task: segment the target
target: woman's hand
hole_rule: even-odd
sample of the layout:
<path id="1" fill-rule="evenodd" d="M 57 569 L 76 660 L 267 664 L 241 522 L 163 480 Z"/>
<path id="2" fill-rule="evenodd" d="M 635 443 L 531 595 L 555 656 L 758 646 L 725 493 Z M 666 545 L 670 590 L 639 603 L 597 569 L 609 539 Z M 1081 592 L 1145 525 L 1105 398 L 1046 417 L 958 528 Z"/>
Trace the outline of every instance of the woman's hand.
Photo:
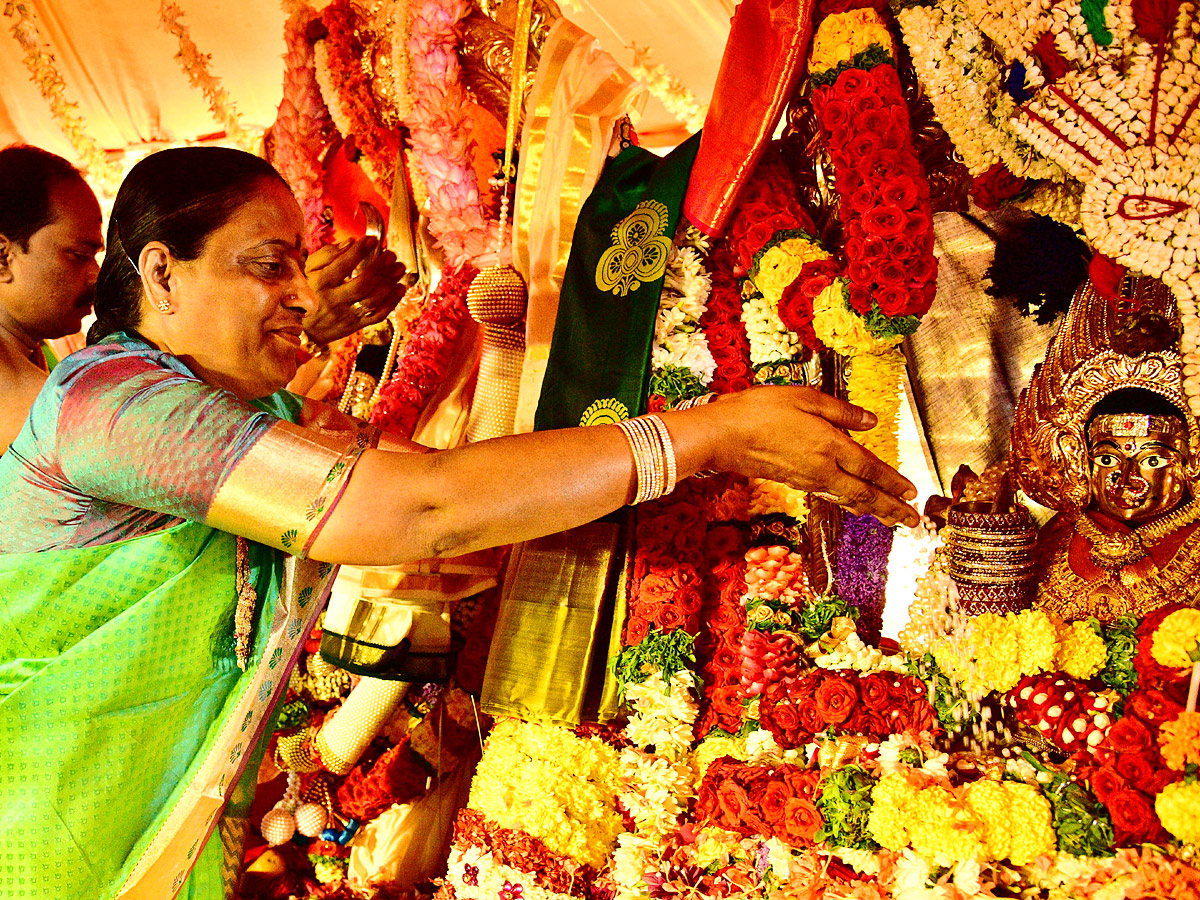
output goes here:
<path id="1" fill-rule="evenodd" d="M 762 387 L 723 397 L 719 401 L 697 409 L 694 418 L 690 412 L 662 414 L 670 429 L 688 428 L 691 421 L 702 416 L 714 420 L 706 426 L 733 436 L 709 442 L 713 457 L 702 466 L 782 482 L 805 491 L 818 492 L 856 514 L 871 513 L 887 524 L 917 525 L 920 516 L 906 501 L 918 496 L 912 483 L 848 436 L 844 429 L 866 431 L 876 425 L 875 417 L 866 410 L 806 387 Z"/>
<path id="2" fill-rule="evenodd" d="M 363 565 L 387 565 L 433 556 L 451 556 L 562 531 L 594 520 L 633 500 L 637 488 L 635 464 L 624 434 L 613 425 L 539 432 L 487 440 L 442 452 L 420 454 L 367 450 L 359 461 L 342 496 L 313 543 L 310 554 L 315 559 Z M 671 435 L 680 479 L 709 468 L 785 482 L 803 490 L 828 492 L 854 513 L 872 513 L 888 524 L 918 524 L 918 513 L 904 500 L 916 497 L 914 485 L 841 432 L 842 428 L 866 430 L 875 424 L 867 412 L 807 388 L 763 386 L 697 408 L 660 414 Z"/>
<path id="3" fill-rule="evenodd" d="M 379 244 L 377 238 L 349 239 L 339 244 L 322 247 L 308 258 L 305 276 L 319 303 L 304 319 L 303 326 L 310 339 L 320 344 L 328 344 L 347 336 L 362 328 L 382 321 L 395 307 L 415 279 L 415 275 L 406 275 L 406 270 L 391 251 L 384 250 L 367 263 L 358 274 L 351 277 L 355 269 Z"/>

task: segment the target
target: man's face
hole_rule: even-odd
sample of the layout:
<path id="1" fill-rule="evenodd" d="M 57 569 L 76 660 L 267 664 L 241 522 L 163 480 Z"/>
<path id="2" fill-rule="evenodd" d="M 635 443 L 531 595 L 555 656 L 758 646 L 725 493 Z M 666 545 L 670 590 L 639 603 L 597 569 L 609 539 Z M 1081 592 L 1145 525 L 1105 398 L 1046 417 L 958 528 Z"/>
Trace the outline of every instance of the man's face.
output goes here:
<path id="1" fill-rule="evenodd" d="M 39 339 L 55 338 L 78 333 L 84 317 L 91 311 L 99 267 L 96 256 L 103 247 L 100 207 L 91 190 L 81 180 L 58 182 L 51 190 L 51 221 L 30 236 L 24 249 L 12 242 L 7 243 L 8 259 L 0 300 L 8 314 L 32 337 Z"/>
<path id="2" fill-rule="evenodd" d="M 1099 428 L 1092 436 L 1090 453 L 1091 473 L 1090 481 L 1096 506 L 1102 511 L 1131 525 L 1141 524 L 1169 512 L 1186 499 L 1189 493 L 1189 484 L 1185 469 L 1187 462 L 1186 438 L 1181 422 L 1178 430 L 1172 428 L 1150 429 L 1147 434 L 1128 436 L 1114 434 L 1113 429 Z"/>

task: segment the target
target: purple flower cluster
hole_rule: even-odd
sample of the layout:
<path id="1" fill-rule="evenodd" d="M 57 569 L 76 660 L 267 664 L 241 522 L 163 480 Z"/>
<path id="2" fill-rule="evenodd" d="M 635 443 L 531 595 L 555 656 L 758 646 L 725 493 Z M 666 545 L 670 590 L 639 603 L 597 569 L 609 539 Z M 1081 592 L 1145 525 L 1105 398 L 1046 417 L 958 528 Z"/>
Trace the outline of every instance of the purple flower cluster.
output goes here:
<path id="1" fill-rule="evenodd" d="M 871 515 L 856 516 L 848 512 L 844 514 L 842 530 L 836 546 L 835 593 L 859 610 L 858 631 L 863 640 L 869 643 L 877 643 L 880 636 L 887 575 L 887 564 L 893 541 L 893 531 Z"/>

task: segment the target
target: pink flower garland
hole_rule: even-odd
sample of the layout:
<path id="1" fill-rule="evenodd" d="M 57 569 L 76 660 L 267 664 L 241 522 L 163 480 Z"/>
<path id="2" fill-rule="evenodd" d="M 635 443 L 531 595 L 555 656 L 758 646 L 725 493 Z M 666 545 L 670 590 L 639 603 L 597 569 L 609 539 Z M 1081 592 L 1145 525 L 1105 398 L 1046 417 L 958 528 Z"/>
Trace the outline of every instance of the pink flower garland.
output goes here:
<path id="1" fill-rule="evenodd" d="M 477 180 L 468 147 L 473 123 L 469 114 L 470 98 L 461 81 L 461 71 L 457 53 L 458 25 L 470 10 L 465 0 L 426 0 L 413 6 L 408 45 L 411 61 L 412 112 L 405 123 L 409 126 L 411 147 L 428 193 L 429 229 L 445 252 L 447 265 L 454 268 L 469 260 L 480 264 L 480 257 L 496 249 L 495 231 L 485 219 Z"/>
<path id="2" fill-rule="evenodd" d="M 282 99 L 278 109 L 274 131 L 275 144 L 272 162 L 292 188 L 306 220 L 308 250 L 314 251 L 332 240 L 332 224 L 323 217 L 324 199 L 320 156 L 336 134 L 336 129 L 322 98 L 314 71 L 314 54 L 306 33 L 319 14 L 306 6 L 301 6 L 290 15 L 285 26 L 285 69 Z"/>

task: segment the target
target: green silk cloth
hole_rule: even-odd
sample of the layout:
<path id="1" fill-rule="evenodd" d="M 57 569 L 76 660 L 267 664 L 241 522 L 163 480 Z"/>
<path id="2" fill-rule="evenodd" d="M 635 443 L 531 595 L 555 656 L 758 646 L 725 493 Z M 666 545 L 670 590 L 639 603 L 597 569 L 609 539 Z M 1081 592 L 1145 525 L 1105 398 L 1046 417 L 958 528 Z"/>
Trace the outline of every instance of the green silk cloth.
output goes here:
<path id="1" fill-rule="evenodd" d="M 628 147 L 609 163 L 582 208 L 571 245 L 545 377 L 535 417 L 535 431 L 615 421 L 642 413 L 647 403 L 652 343 L 664 274 L 700 137 L 699 132 L 664 158 L 638 147 Z"/>
<path id="2" fill-rule="evenodd" d="M 546 374 L 535 418 L 536 430 L 611 423 L 642 413 L 647 403 L 653 337 L 664 275 L 699 139 L 697 134 L 665 158 L 630 146 L 609 163 L 582 208 L 572 241 Z M 620 631 L 624 620 L 630 532 L 626 510 L 596 522 L 516 546 L 509 562 L 481 698 L 481 706 L 492 715 L 516 716 L 528 721 L 568 725 L 613 719 L 619 712 L 616 686 L 606 663 L 620 650 Z"/>

